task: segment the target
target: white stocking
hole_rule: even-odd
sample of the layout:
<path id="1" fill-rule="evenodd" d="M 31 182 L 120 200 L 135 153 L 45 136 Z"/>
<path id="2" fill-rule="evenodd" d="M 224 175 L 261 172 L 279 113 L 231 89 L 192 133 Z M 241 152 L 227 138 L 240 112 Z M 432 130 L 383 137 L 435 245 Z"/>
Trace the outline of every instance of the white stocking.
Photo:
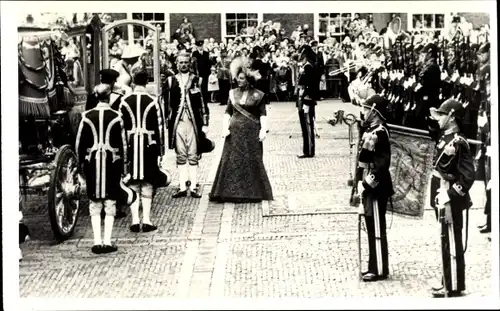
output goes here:
<path id="1" fill-rule="evenodd" d="M 130 206 L 132 217 L 132 225 L 138 224 L 140 223 L 139 216 L 139 211 L 140 197 L 138 197 Z"/>
<path id="2" fill-rule="evenodd" d="M 114 220 L 114 216 L 107 216 L 107 214 L 104 220 L 104 238 L 103 243 L 106 245 L 111 245 L 111 237 L 113 228 Z"/>
<path id="3" fill-rule="evenodd" d="M 178 167 L 179 171 L 179 175 L 180 191 L 185 191 L 186 189 L 186 183 L 188 180 L 188 165 L 186 164 L 182 165 L 179 165 Z"/>
<path id="4" fill-rule="evenodd" d="M 197 180 L 197 166 L 189 165 L 189 179 L 191 182 L 190 186 L 190 190 L 194 190 L 196 188 Z"/>
<path id="5" fill-rule="evenodd" d="M 151 225 L 150 214 L 151 207 L 152 203 L 152 199 L 150 198 L 141 197 L 142 204 L 143 218 L 143 224 L 147 224 Z"/>
<path id="6" fill-rule="evenodd" d="M 100 214 L 98 215 L 91 216 L 91 221 L 94 237 L 94 245 L 100 245 L 102 244 L 101 235 L 101 218 Z"/>

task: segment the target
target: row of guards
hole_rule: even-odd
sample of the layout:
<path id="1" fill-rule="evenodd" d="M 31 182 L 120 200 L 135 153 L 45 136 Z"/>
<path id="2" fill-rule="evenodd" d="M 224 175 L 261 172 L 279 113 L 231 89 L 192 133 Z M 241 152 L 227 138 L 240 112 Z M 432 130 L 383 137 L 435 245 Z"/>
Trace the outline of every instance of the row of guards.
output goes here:
<path id="1" fill-rule="evenodd" d="M 100 82 L 100 70 L 109 67 L 108 43 L 112 29 L 126 25 L 132 25 L 144 27 L 155 32 L 153 63 L 154 80 L 148 84 L 147 89 L 152 95 L 158 96 L 160 88 L 159 59 L 159 30 L 152 24 L 136 20 L 122 20 L 111 23 L 104 23 L 98 14 L 74 14 L 72 20 L 61 21 L 59 17 L 50 22 L 35 20 L 32 15 L 28 15 L 25 22 L 18 28 L 19 116 L 19 186 L 23 204 L 19 204 L 21 211 L 27 203 L 27 195 L 48 195 L 47 202 L 49 218 L 55 238 L 61 242 L 73 234 L 85 194 L 84 184 L 79 175 L 80 167 L 74 151 L 76 134 L 88 96 Z M 69 57 L 61 53 L 63 45 L 76 46 L 78 50 Z"/>
<path id="2" fill-rule="evenodd" d="M 369 61 L 360 62 L 365 68 L 360 70 L 357 79 L 350 84 L 349 91 L 353 103 L 364 107 L 375 98 L 378 111 L 383 111 L 384 124 L 390 143 L 390 187 L 393 191 L 387 210 L 403 216 L 422 218 L 426 207 L 430 205 L 435 208 L 441 243 L 443 282 L 433 289 L 433 297 L 448 297 L 461 296 L 465 288 L 464 256 L 468 242 L 468 212 L 472 204 L 468 192 L 474 180 L 484 180 L 486 193 L 491 192 L 491 155 L 488 150 L 491 144 L 490 49 L 487 32 L 481 40 L 467 36 L 458 28 L 449 38 L 438 37 L 431 33 L 420 35 L 411 35 L 398 30 L 390 46 L 371 46 L 367 53 L 372 55 Z M 386 279 L 388 273 L 386 267 L 373 268 L 373 264 L 387 261 L 387 244 L 382 243 L 382 255 L 377 241 L 377 255 L 370 245 L 370 261 L 368 274 L 361 271 L 361 231 L 362 217 L 366 212 L 366 197 L 359 194 L 367 187 L 358 188 L 358 182 L 366 183 L 366 178 L 360 178 L 356 173 L 361 164 L 361 153 L 374 130 L 361 128 L 361 121 L 343 117 L 343 112 L 338 112 L 330 124 L 345 121 L 349 126 L 351 149 L 358 149 L 350 155 L 356 154 L 349 184 L 352 188 L 350 205 L 360 208 L 358 223 L 358 254 L 360 280 L 369 281 Z M 383 228 L 375 229 L 375 233 L 366 230 L 370 239 L 376 240 L 386 236 L 385 211 L 383 217 Z M 454 111 L 462 124 L 449 134 L 441 126 L 451 126 L 450 116 L 455 117 Z M 467 211 L 465 222 L 465 241 L 462 241 L 463 210 Z M 436 128 L 438 114 L 443 113 L 445 121 Z M 448 196 L 451 190 L 461 199 L 452 202 Z M 358 133 L 358 142 L 354 140 L 352 133 Z M 487 198 L 485 212 L 491 202 Z M 428 119 L 430 113 L 434 119 Z"/>
<path id="3" fill-rule="evenodd" d="M 462 103 L 466 110 L 466 114 L 463 121 L 465 136 L 475 145 L 480 144 L 481 136 L 480 128 L 484 125 L 482 120 L 490 118 L 490 61 L 489 57 L 490 47 L 487 34 L 481 39 L 468 37 L 458 28 L 449 38 L 439 37 L 432 32 L 421 35 L 410 35 L 401 30 L 397 31 L 390 48 L 383 44 L 379 46 L 372 46 L 371 51 L 379 55 L 356 66 L 365 66 L 360 78 L 352 82 L 349 89 L 353 104 L 358 104 L 372 94 L 380 94 L 389 101 L 387 123 L 399 126 L 426 131 L 427 127 L 426 119 L 429 107 L 437 107 L 447 99 L 452 98 L 456 99 Z"/>

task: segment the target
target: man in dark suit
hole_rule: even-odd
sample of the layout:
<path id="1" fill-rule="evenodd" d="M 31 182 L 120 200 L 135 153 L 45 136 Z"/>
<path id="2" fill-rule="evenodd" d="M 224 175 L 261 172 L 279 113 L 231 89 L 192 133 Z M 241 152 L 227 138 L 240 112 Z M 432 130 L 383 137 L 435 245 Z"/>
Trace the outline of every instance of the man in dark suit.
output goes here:
<path id="1" fill-rule="evenodd" d="M 192 57 L 196 59 L 197 67 L 197 75 L 202 78 L 201 85 L 201 90 L 204 102 L 207 103 L 210 101 L 208 90 L 208 78 L 211 72 L 212 63 L 210 59 L 210 55 L 207 49 L 203 45 L 203 41 L 196 41 L 196 49 L 192 53 Z"/>

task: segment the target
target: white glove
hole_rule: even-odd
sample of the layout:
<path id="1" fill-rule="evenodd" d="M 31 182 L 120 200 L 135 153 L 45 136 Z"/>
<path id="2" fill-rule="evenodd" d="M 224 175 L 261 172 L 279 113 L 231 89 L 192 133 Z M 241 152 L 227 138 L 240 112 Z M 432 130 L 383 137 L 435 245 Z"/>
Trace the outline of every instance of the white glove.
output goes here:
<path id="1" fill-rule="evenodd" d="M 483 116 L 485 115 L 480 115 L 478 119 L 478 124 L 480 127 L 484 127 L 484 126 L 487 122 L 487 117 Z"/>
<path id="2" fill-rule="evenodd" d="M 208 132 L 208 127 L 206 126 L 202 126 L 202 133 L 203 131 L 206 135 Z"/>
<path id="3" fill-rule="evenodd" d="M 435 199 L 436 206 L 437 206 L 440 208 L 444 208 L 445 205 L 450 202 L 450 198 L 449 197 L 446 189 L 443 189 L 441 188 L 437 190 L 437 194 L 438 193 Z"/>
<path id="4" fill-rule="evenodd" d="M 227 128 L 223 130 L 222 135 L 223 138 L 228 137 L 230 134 L 230 132 L 228 128 Z"/>
<path id="5" fill-rule="evenodd" d="M 130 181 L 131 177 L 131 176 L 130 174 L 126 174 L 123 178 L 122 176 L 122 180 L 124 184 L 126 184 Z"/>
<path id="6" fill-rule="evenodd" d="M 309 113 L 309 106 L 305 105 L 303 107 L 304 114 L 305 112 L 306 114 Z"/>
<path id="7" fill-rule="evenodd" d="M 261 141 L 261 142 L 265 140 L 267 136 L 267 134 L 265 130 L 260 130 L 259 133 L 259 141 Z"/>
<path id="8" fill-rule="evenodd" d="M 357 188 L 358 192 L 363 192 L 365 189 L 363 185 L 363 182 L 362 181 L 358 181 Z"/>

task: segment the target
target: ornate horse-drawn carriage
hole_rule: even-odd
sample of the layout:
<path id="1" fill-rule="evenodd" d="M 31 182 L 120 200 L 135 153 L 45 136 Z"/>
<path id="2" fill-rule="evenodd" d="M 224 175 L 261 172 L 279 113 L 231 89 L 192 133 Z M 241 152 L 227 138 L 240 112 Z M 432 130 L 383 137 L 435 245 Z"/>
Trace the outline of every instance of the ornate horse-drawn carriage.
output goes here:
<path id="1" fill-rule="evenodd" d="M 83 183 L 79 173 L 80 169 L 74 150 L 75 136 L 88 93 L 99 78 L 99 71 L 101 67 L 100 46 L 100 31 L 102 24 L 98 16 L 94 14 L 90 20 L 63 29 L 45 28 L 33 25 L 31 20 L 27 25 L 18 28 L 19 103 L 19 167 L 21 195 L 26 198 L 28 193 L 43 195 L 48 194 L 48 212 L 53 233 L 59 242 L 71 236 L 76 226 L 78 212 L 82 203 Z M 65 57 L 61 54 L 59 46 L 62 42 L 66 50 Z"/>

